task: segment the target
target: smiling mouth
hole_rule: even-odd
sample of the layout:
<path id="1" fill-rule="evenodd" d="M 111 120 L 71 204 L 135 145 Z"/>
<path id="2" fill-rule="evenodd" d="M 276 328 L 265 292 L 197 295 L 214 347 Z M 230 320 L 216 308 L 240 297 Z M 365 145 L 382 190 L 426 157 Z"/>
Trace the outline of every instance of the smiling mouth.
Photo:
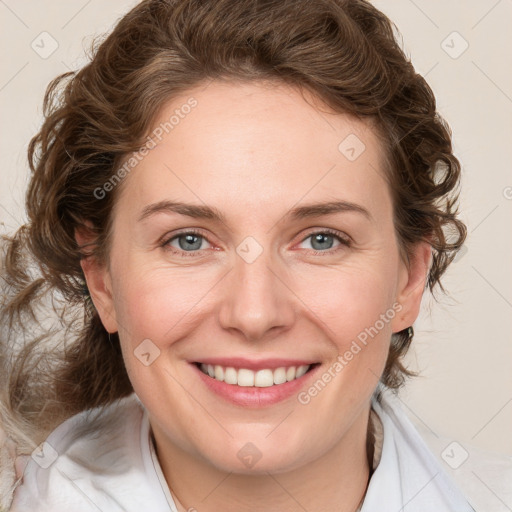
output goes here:
<path id="1" fill-rule="evenodd" d="M 300 378 L 317 366 L 320 363 L 296 366 L 285 366 L 273 369 L 262 369 L 255 371 L 244 368 L 225 367 L 220 365 L 215 365 L 200 363 L 195 363 L 198 368 L 206 375 L 216 380 L 228 384 L 243 387 L 268 387 L 277 386 Z"/>

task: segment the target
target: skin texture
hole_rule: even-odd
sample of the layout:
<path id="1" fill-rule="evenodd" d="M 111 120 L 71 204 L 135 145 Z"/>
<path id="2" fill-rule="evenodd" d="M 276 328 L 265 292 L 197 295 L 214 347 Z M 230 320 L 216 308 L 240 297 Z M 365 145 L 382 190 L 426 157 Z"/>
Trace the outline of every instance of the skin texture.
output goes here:
<path id="1" fill-rule="evenodd" d="M 384 178 L 382 145 L 370 125 L 347 115 L 332 112 L 320 102 L 284 84 L 215 82 L 195 88 L 163 105 L 155 127 L 193 96 L 198 103 L 125 178 L 115 210 L 109 267 L 102 267 L 90 258 L 82 264 L 92 298 L 107 331 L 119 332 L 125 363 L 135 391 L 148 410 L 161 466 L 181 511 L 194 507 L 199 511 L 262 511 L 267 510 L 354 511 L 365 492 L 369 473 L 365 448 L 370 399 L 383 370 L 392 334 L 410 326 L 417 317 L 430 259 L 430 245 L 422 243 L 415 246 L 408 265 L 401 258 L 393 224 L 391 194 Z M 317 375 L 322 376 L 350 347 L 359 334 L 392 309 L 396 312 L 372 340 L 305 406 L 294 396 L 275 405 L 257 408 L 234 405 L 208 390 L 189 362 L 211 357 L 294 358 L 317 361 L 322 365 Z M 162 212 L 137 222 L 144 207 L 164 199 L 214 207 L 225 215 L 225 223 Z M 284 218 L 289 209 L 316 201 L 347 200 L 368 210 L 370 218 L 354 210 L 299 220 Z M 351 133 L 366 145 L 363 153 L 351 162 L 337 147 Z M 176 233 L 190 228 L 200 229 L 202 244 L 191 252 L 181 248 Z M 239 255 L 236 249 L 250 235 L 264 250 L 251 264 Z M 133 352 L 145 338 L 160 351 L 150 366 L 143 365 Z M 250 441 L 262 456 L 252 468 L 247 467 L 236 454 Z M 329 227 L 352 240 L 348 247 L 333 237 L 315 245 L 311 235 Z M 163 237 L 170 241 L 165 249 L 157 243 Z M 87 235 L 76 233 L 80 244 Z"/>

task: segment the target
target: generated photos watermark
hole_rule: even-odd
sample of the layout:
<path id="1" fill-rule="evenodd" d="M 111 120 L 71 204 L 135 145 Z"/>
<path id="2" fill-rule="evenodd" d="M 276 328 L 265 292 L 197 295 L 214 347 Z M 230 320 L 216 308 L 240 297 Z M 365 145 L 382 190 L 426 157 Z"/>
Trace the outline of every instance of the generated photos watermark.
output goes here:
<path id="1" fill-rule="evenodd" d="M 303 405 L 309 404 L 313 398 L 319 394 L 354 358 L 358 354 L 367 346 L 369 341 L 375 337 L 404 307 L 396 301 L 385 313 L 381 314 L 378 320 L 376 320 L 372 326 L 366 328 L 357 335 L 357 339 L 353 340 L 350 346 L 344 353 L 339 355 L 334 363 L 306 390 L 299 393 L 297 397 L 299 403 Z"/>
<path id="2" fill-rule="evenodd" d="M 198 104 L 197 100 L 191 96 L 186 103 L 175 109 L 173 115 L 166 121 L 157 126 L 147 138 L 146 143 L 125 162 L 101 187 L 95 188 L 93 193 L 96 199 L 101 200 L 105 198 L 108 192 L 111 192 L 133 169 L 139 163 L 144 159 L 151 150 L 155 148 L 165 135 L 170 133 Z"/>

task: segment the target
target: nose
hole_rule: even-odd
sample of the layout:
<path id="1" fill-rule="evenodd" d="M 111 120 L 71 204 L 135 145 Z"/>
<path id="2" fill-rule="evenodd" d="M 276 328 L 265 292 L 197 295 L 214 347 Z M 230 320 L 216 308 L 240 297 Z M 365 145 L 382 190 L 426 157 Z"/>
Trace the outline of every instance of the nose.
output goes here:
<path id="1" fill-rule="evenodd" d="M 253 342 L 276 336 L 289 328 L 293 324 L 297 308 L 294 305 L 296 297 L 286 281 L 286 276 L 283 267 L 277 259 L 272 257 L 269 250 L 265 250 L 253 261 L 237 254 L 235 258 L 234 269 L 227 275 L 228 280 L 225 284 L 222 304 L 219 311 L 219 320 L 222 327 L 229 331 L 235 331 L 244 338 Z"/>

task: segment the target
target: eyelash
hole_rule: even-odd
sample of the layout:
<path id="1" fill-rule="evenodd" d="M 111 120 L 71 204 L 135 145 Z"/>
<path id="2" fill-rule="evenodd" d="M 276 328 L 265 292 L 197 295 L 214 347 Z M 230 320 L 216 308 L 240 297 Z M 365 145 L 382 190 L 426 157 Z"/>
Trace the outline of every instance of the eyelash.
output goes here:
<path id="1" fill-rule="evenodd" d="M 312 254 L 322 256 L 335 253 L 340 249 L 351 247 L 352 243 L 351 239 L 347 236 L 335 230 L 327 228 L 320 230 L 312 231 L 299 242 L 301 243 L 313 236 L 319 234 L 327 234 L 332 236 L 340 242 L 340 246 L 336 248 L 323 251 L 319 251 L 314 249 L 309 250 Z M 181 257 L 198 257 L 194 255 L 201 251 L 185 251 L 177 249 L 168 245 L 171 241 L 184 235 L 192 235 L 199 236 L 208 241 L 207 237 L 204 236 L 200 230 L 190 229 L 175 234 L 171 237 L 164 240 L 159 246 Z"/>

